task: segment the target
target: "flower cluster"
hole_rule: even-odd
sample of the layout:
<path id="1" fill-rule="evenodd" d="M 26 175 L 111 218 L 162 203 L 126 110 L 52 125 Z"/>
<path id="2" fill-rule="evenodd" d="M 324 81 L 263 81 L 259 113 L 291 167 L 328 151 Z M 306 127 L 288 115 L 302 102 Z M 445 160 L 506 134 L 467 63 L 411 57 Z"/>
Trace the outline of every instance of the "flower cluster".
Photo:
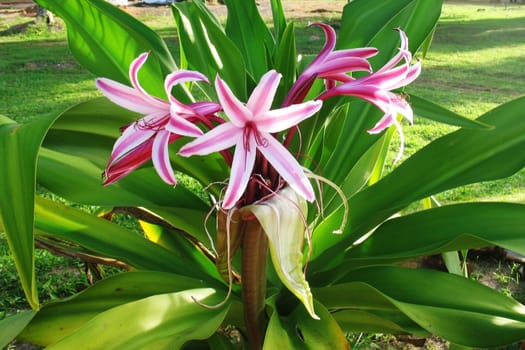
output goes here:
<path id="1" fill-rule="evenodd" d="M 115 144 L 104 175 L 104 184 L 110 184 L 125 176 L 151 158 L 157 173 L 167 184 L 176 185 L 176 178 L 169 159 L 168 145 L 181 137 L 192 137 L 196 138 L 180 148 L 178 155 L 185 157 L 208 154 L 220 151 L 227 155 L 234 146 L 233 158 L 227 157 L 231 166 L 231 173 L 221 206 L 226 209 L 250 204 L 266 195 L 276 192 L 286 183 L 301 196 L 312 202 L 315 198 L 314 190 L 302 167 L 293 155 L 278 138 L 279 133 L 295 127 L 302 121 L 314 115 L 321 109 L 323 101 L 334 96 L 344 95 L 353 96 L 367 101 L 378 107 L 385 115 L 368 133 L 377 133 L 394 124 L 403 136 L 397 118 L 399 114 L 412 122 L 413 115 L 410 107 L 403 97 L 390 91 L 411 83 L 421 72 L 420 62 L 413 64 L 406 34 L 400 30 L 401 42 L 399 53 L 378 70 L 373 71 L 368 59 L 379 52 L 374 48 L 364 48 L 344 50 L 335 50 L 336 35 L 333 28 L 325 24 L 314 24 L 324 31 L 326 38 L 325 45 L 309 66 L 299 75 L 280 108 L 271 109 L 282 75 L 274 70 L 268 71 L 260 80 L 245 104 L 237 98 L 224 80 L 217 76 L 214 83 L 218 101 L 183 104 L 171 95 L 171 88 L 178 84 L 198 81 L 209 83 L 208 78 L 196 71 L 179 70 L 168 75 L 165 80 L 166 101 L 148 94 L 141 86 L 138 80 L 138 72 L 148 57 L 148 53 L 143 53 L 131 63 L 129 75 L 132 87 L 104 78 L 97 79 L 96 85 L 107 98 L 121 106 L 145 116 L 134 123 L 125 127 L 121 136 Z M 325 79 L 325 91 L 314 100 L 303 101 L 316 79 Z M 365 72 L 358 78 L 352 77 L 351 73 L 358 71 Z"/>

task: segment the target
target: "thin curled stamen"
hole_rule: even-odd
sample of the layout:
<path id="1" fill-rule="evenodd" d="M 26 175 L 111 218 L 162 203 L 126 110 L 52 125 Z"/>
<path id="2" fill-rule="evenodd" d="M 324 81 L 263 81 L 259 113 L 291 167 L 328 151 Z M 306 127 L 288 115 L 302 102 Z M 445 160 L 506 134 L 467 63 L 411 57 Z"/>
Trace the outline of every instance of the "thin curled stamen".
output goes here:
<path id="1" fill-rule="evenodd" d="M 332 233 L 337 234 L 342 234 L 346 225 L 349 214 L 349 208 L 347 200 L 345 195 L 341 188 L 335 184 L 335 183 L 328 179 L 313 173 L 309 169 L 305 168 L 306 175 L 311 178 L 324 183 L 331 187 L 337 192 L 341 199 L 344 207 L 344 214 L 339 229 L 333 231 Z"/>

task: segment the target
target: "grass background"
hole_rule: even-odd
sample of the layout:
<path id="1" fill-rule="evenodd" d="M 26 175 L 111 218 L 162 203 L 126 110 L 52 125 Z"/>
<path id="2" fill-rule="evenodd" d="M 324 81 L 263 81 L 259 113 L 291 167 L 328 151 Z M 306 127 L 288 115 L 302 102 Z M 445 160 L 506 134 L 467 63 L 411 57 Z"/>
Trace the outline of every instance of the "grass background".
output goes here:
<path id="1" fill-rule="evenodd" d="M 424 69 L 421 77 L 406 91 L 429 99 L 470 118 L 475 118 L 495 107 L 525 94 L 525 5 L 504 6 L 497 3 L 474 1 L 467 3 L 446 0 L 431 50 L 424 60 Z M 23 33 L 0 36 L 0 113 L 24 124 L 44 115 L 59 113 L 74 104 L 101 95 L 94 87 L 94 76 L 78 65 L 68 50 L 64 28 L 59 22 L 50 31 L 44 23 L 30 24 Z M 52 256 L 48 252 L 39 250 L 36 259 L 41 299 L 45 301 L 70 295 L 87 285 L 82 263 Z M 336 23 L 346 0 L 315 1 L 283 0 L 288 16 L 297 20 L 299 52 L 314 53 L 322 46 L 324 38 L 317 30 L 305 28 L 306 22 L 315 20 Z M 445 192 L 436 197 L 443 202 L 474 200 L 501 200 L 525 203 L 525 169 L 511 178 L 467 186 Z M 27 307 L 4 239 L 0 234 L 0 317 Z M 405 159 L 432 140 L 455 129 L 416 117 L 414 126 L 405 128 L 406 146 Z M 175 31 L 169 7 L 157 8 L 133 8 L 127 9 L 162 35 L 172 50 L 177 51 Z M 0 9 L 0 32 L 35 18 L 25 16 L 20 10 Z M 499 275 L 510 277 L 508 272 L 500 266 Z M 514 271 L 511 278 L 502 278 L 507 284 L 514 280 Z M 220 13 L 223 9 L 218 4 L 212 7 Z M 268 10 L 261 1 L 262 13 Z"/>

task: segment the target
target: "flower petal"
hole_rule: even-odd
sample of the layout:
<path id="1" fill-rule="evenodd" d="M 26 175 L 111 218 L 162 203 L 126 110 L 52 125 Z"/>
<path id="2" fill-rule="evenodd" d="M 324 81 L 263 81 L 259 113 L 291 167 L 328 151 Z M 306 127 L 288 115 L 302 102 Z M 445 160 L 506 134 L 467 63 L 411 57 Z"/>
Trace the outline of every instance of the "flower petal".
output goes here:
<path id="1" fill-rule="evenodd" d="M 323 47 L 317 57 L 312 61 L 311 66 L 312 66 L 323 60 L 334 50 L 336 42 L 336 33 L 334 29 L 329 25 L 322 23 L 312 23 L 311 25 L 319 27 L 324 31 L 325 35 L 325 43 Z"/>
<path id="2" fill-rule="evenodd" d="M 114 161 L 109 161 L 103 175 L 103 185 L 105 186 L 115 182 L 128 174 L 150 159 L 151 155 L 152 143 L 151 138 L 150 140 L 140 145 L 133 150 L 133 152 L 128 152 Z"/>
<path id="3" fill-rule="evenodd" d="M 300 165 L 288 150 L 271 135 L 266 133 L 262 133 L 262 137 L 267 141 L 264 145 L 259 145 L 258 149 L 271 164 L 284 180 L 299 194 L 304 198 L 311 202 L 316 198 L 311 184 Z"/>
<path id="4" fill-rule="evenodd" d="M 166 102 L 151 95 L 150 95 L 143 89 L 138 80 L 138 72 L 148 58 L 149 53 L 145 52 L 140 55 L 130 64 L 129 77 L 132 85 L 144 98 L 149 104 L 156 105 L 164 105 Z"/>
<path id="5" fill-rule="evenodd" d="M 170 141 L 170 132 L 164 130 L 158 132 L 153 141 L 152 154 L 152 161 L 155 169 L 163 181 L 171 185 L 175 185 L 177 182 L 170 161 L 168 149 L 169 139 Z"/>
<path id="6" fill-rule="evenodd" d="M 165 90 L 168 97 L 171 102 L 177 104 L 181 103 L 173 97 L 171 93 L 173 86 L 186 82 L 197 81 L 204 81 L 209 83 L 208 78 L 199 72 L 187 70 L 178 70 L 166 76 L 164 84 Z"/>
<path id="7" fill-rule="evenodd" d="M 217 75 L 215 83 L 217 93 L 219 101 L 225 113 L 233 124 L 238 127 L 243 127 L 245 123 L 252 120 L 253 118 L 252 112 L 241 102 L 237 98 L 233 93 L 227 84 Z"/>
<path id="8" fill-rule="evenodd" d="M 148 114 L 162 110 L 166 110 L 170 107 L 168 103 L 160 101 L 153 102 L 138 91 L 125 85 L 106 78 L 98 78 L 95 83 L 97 87 L 109 100 L 118 105 L 134 112 L 142 114 Z"/>
<path id="9" fill-rule="evenodd" d="M 215 102 L 209 102 L 203 101 L 205 102 L 198 102 L 190 104 L 187 106 L 190 108 L 197 114 L 204 116 L 212 114 L 219 112 L 222 108 L 219 103 Z"/>
<path id="10" fill-rule="evenodd" d="M 278 73 L 274 70 L 270 70 L 270 71 L 263 75 L 255 89 L 253 91 L 246 105 L 248 109 L 252 111 L 255 120 L 259 116 L 270 110 L 274 97 L 281 79 L 282 75 Z"/>
<path id="11" fill-rule="evenodd" d="M 257 150 L 255 138 L 251 137 L 246 140 L 239 140 L 237 143 L 235 152 L 231 168 L 231 173 L 228 185 L 224 197 L 222 207 L 225 209 L 231 209 L 241 197 L 245 191 L 254 166 Z M 249 144 L 245 144 L 246 141 Z"/>
<path id="12" fill-rule="evenodd" d="M 262 117 L 259 118 L 256 123 L 257 129 L 264 132 L 273 133 L 282 131 L 296 125 L 302 121 L 310 117 L 314 114 L 319 111 L 322 106 L 322 102 L 318 100 L 315 100 L 278 109 L 269 111 Z"/>
<path id="13" fill-rule="evenodd" d="M 165 125 L 165 129 L 175 134 L 186 136 L 190 136 L 197 137 L 202 135 L 203 133 L 198 127 L 191 122 L 185 119 L 184 117 L 177 115 L 177 113 L 172 110 L 178 106 L 172 105 L 172 109 L 170 118 L 168 120 L 167 124 Z"/>
<path id="14" fill-rule="evenodd" d="M 137 123 L 133 123 L 125 129 L 121 136 L 117 140 L 114 145 L 111 156 L 109 160 L 109 164 L 122 157 L 133 150 L 153 137 L 156 131 L 147 129 L 143 129 L 137 126 Z"/>
<path id="15" fill-rule="evenodd" d="M 215 127 L 215 128 L 203 135 L 185 145 L 180 149 L 178 154 L 182 156 L 187 157 L 194 155 L 204 155 L 226 149 L 238 143 L 239 139 L 242 139 L 243 131 L 235 126 L 231 123 L 225 123 Z"/>
<path id="16" fill-rule="evenodd" d="M 318 71 L 319 69 L 318 77 L 324 78 L 327 75 L 331 75 L 337 73 L 346 73 L 356 71 L 366 71 L 370 72 L 372 69 L 369 62 L 365 59 L 361 58 L 337 58 L 339 59 L 329 60 L 319 65 Z"/>

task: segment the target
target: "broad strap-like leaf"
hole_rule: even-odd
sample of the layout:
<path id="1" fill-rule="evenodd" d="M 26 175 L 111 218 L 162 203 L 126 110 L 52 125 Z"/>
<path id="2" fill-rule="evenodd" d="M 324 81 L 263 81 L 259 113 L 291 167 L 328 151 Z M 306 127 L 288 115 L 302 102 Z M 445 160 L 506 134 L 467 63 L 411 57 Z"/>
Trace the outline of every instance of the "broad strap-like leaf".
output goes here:
<path id="1" fill-rule="evenodd" d="M 330 233 L 340 225 L 343 213 L 343 208 L 336 210 L 319 225 L 314 233 L 313 256 L 324 255 L 323 259 L 313 263 L 325 268 L 337 261 L 338 252 L 342 252 L 358 239 L 392 215 L 412 202 L 454 187 L 482 181 L 503 178 L 513 174 L 525 166 L 525 125 L 522 112 L 525 107 L 525 96 L 500 106 L 480 117 L 479 121 L 495 127 L 491 130 L 462 129 L 434 141 L 408 159 L 391 173 L 380 181 L 353 196 L 348 203 L 350 208 L 349 225 L 342 236 L 335 236 Z"/>
<path id="2" fill-rule="evenodd" d="M 268 52 L 273 53 L 275 46 L 274 40 L 268 28 L 260 14 L 255 0 L 246 0 L 242 1 L 226 1 L 228 14 L 225 31 L 227 35 L 235 44 L 243 56 L 247 71 L 256 82 L 270 69 L 271 65 L 268 61 Z"/>
<path id="3" fill-rule="evenodd" d="M 109 78 L 124 83 L 129 83 L 128 72 L 130 63 L 142 53 L 147 51 L 151 52 L 150 57 L 139 73 L 141 83 L 147 91 L 162 98 L 166 98 L 163 86 L 164 77 L 177 67 L 165 43 L 155 32 L 132 16 L 103 0 L 37 0 L 36 2 L 62 18 L 66 24 L 70 49 L 77 60 L 86 68 L 97 76 Z M 182 89 L 175 87 L 181 98 L 185 95 Z"/>
<path id="4" fill-rule="evenodd" d="M 192 289 L 179 292 L 155 295 L 115 307 L 96 316 L 85 324 L 78 330 L 47 348 L 52 350 L 81 348 L 87 344 L 94 348 L 106 348 L 127 350 L 138 349 L 180 349 L 187 341 L 197 339 L 207 339 L 215 332 L 222 322 L 229 307 L 213 308 L 208 308 L 197 303 L 211 305 L 218 304 L 225 297 L 225 293 L 208 288 Z"/>
<path id="5" fill-rule="evenodd" d="M 186 260 L 183 255 L 176 255 L 172 252 L 123 227 L 75 208 L 56 202 L 38 197 L 36 202 L 35 213 L 35 225 L 38 235 L 53 240 L 65 241 L 89 251 L 92 255 L 119 260 L 137 269 L 171 272 L 177 273 L 181 275 L 213 281 L 213 277 L 207 274 L 204 267 L 197 264 L 192 264 L 192 269 L 187 268 L 192 259 Z"/>
<path id="6" fill-rule="evenodd" d="M 312 318 L 319 319 L 314 310 L 312 295 L 310 289 L 303 272 L 303 247 L 305 238 L 306 214 L 307 208 L 305 200 L 289 187 L 285 187 L 268 200 L 245 207 L 241 210 L 254 214 L 268 237 L 271 258 L 275 270 L 281 281 L 303 304 Z"/>
<path id="7" fill-rule="evenodd" d="M 429 119 L 437 122 L 469 129 L 491 129 L 492 126 L 481 122 L 478 120 L 467 118 L 423 98 L 411 94 L 408 98 L 407 98 L 414 112 L 417 116 Z"/>
<path id="8" fill-rule="evenodd" d="M 371 46 L 375 47 L 377 43 L 381 43 L 380 47 L 385 47 L 380 53 L 377 59 L 372 59 L 373 62 L 387 60 L 396 49 L 397 42 L 386 40 L 388 32 L 396 28 L 403 29 L 409 38 L 410 51 L 416 52 L 426 40 L 429 34 L 432 33 L 441 14 L 442 0 L 413 0 L 379 1 L 372 2 L 365 0 L 353 0 L 346 5 L 343 12 L 342 23 L 337 45 L 339 49 L 343 48 Z M 386 51 L 386 47 L 391 48 Z"/>
<path id="9" fill-rule="evenodd" d="M 0 321 L 0 348 L 6 349 L 10 342 L 14 340 L 24 329 L 31 321 L 35 316 L 37 312 L 33 310 L 27 310 L 7 317 L 1 320 Z"/>
<path id="10" fill-rule="evenodd" d="M 470 279 L 447 273 L 423 269 L 379 266 L 351 271 L 344 279 L 345 283 L 325 287 L 314 291 L 317 299 L 330 310 L 361 309 L 366 311 L 398 309 L 430 333 L 442 337 L 451 342 L 470 347 L 494 347 L 506 345 L 525 338 L 525 307 L 513 299 Z"/>
<path id="11" fill-rule="evenodd" d="M 32 123 L 24 125 L 18 124 L 6 117 L 0 116 L 0 225 L 6 233 L 7 239 L 20 279 L 26 298 L 33 309 L 38 309 L 39 305 L 35 279 L 34 262 L 34 238 L 33 234 L 36 161 L 42 139 L 54 118 L 42 118 Z"/>
<path id="12" fill-rule="evenodd" d="M 50 345 L 73 333 L 91 319 L 103 312 L 119 306 L 155 295 L 207 287 L 202 281 L 169 273 L 154 271 L 133 271 L 119 274 L 106 278 L 71 298 L 61 301 L 55 301 L 43 306 L 38 313 L 20 335 L 20 339 L 42 345 Z"/>
<path id="13" fill-rule="evenodd" d="M 217 74 L 225 81 L 239 99 L 246 100 L 246 75 L 245 64 L 241 53 L 232 40 L 224 33 L 223 29 L 209 11 L 204 11 L 198 1 L 194 2 L 187 1 L 175 3 L 172 9 L 176 23 L 179 38 L 182 68 L 196 70 L 207 76 L 213 82 Z M 213 97 L 214 93 L 210 88 L 209 92 Z"/>
<path id="14" fill-rule="evenodd" d="M 373 264 L 384 264 L 399 261 L 418 256 L 430 255 L 444 252 L 495 245 L 503 247 L 520 254 L 525 255 L 525 205 L 508 203 L 465 203 L 436 208 L 388 220 L 376 229 L 370 237 L 361 244 L 351 249 L 346 252 L 344 265 L 354 267 Z"/>
<path id="15" fill-rule="evenodd" d="M 349 349 L 349 345 L 345 335 L 329 311 L 321 304 L 317 302 L 314 305 L 319 315 L 320 320 L 312 319 L 305 309 L 300 306 L 296 307 L 291 314 L 286 317 L 281 317 L 277 311 L 274 311 L 271 316 L 266 334 L 263 348 L 264 350 L 283 349 L 310 350 L 342 350 Z"/>

